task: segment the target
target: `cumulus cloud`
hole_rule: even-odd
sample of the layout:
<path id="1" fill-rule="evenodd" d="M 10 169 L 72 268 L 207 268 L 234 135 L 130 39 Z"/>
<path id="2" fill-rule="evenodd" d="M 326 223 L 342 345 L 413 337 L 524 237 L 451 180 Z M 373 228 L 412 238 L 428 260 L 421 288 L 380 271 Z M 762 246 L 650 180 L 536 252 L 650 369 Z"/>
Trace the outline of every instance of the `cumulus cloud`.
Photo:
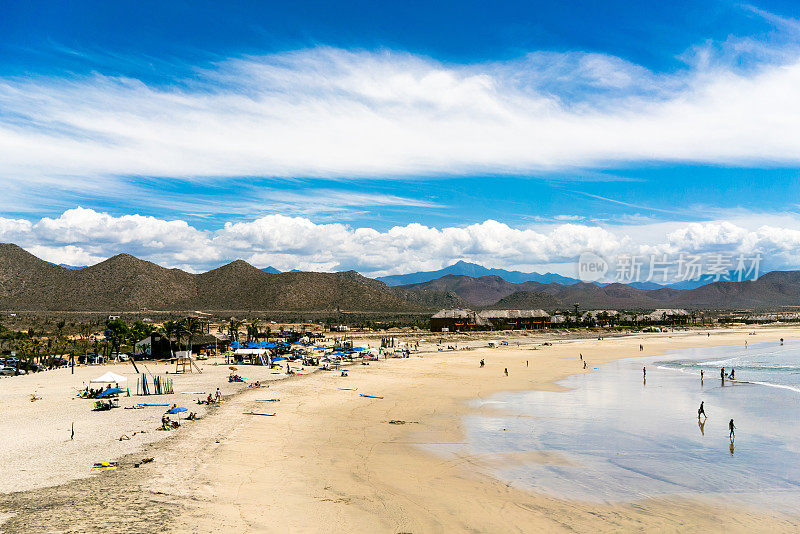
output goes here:
<path id="1" fill-rule="evenodd" d="M 364 177 L 478 172 L 525 173 L 539 169 L 558 169 L 639 161 L 685 161 L 739 164 L 758 162 L 797 163 L 800 152 L 800 104 L 795 90 L 800 80 L 800 59 L 796 55 L 743 70 L 705 60 L 673 75 L 658 75 L 618 58 L 594 54 L 535 53 L 510 62 L 455 65 L 401 52 L 357 52 L 323 47 L 265 56 L 230 59 L 198 71 L 197 77 L 166 85 L 149 85 L 141 80 L 108 76 L 0 78 L 0 179 L 7 182 L 43 180 L 69 188 L 75 177 L 122 176 L 176 177 L 283 176 Z"/>
<path id="2" fill-rule="evenodd" d="M 683 253 L 761 254 L 769 268 L 796 268 L 800 261 L 800 220 L 795 218 L 792 227 L 763 224 L 744 227 L 745 222 L 715 221 L 696 223 L 662 223 L 658 225 L 622 226 L 558 223 L 528 228 L 517 228 L 492 220 L 461 227 L 431 227 L 416 223 L 380 230 L 368 227 L 354 227 L 339 223 L 317 223 L 300 216 L 270 215 L 247 222 L 228 223 L 217 229 L 198 229 L 181 220 L 165 220 L 137 215 L 114 216 L 90 209 L 75 208 L 57 217 L 32 221 L 0 218 L 0 241 L 15 242 L 47 261 L 72 265 L 94 264 L 114 254 L 125 252 L 170 267 L 177 267 L 197 272 L 213 268 L 235 259 L 243 259 L 259 267 L 273 266 L 282 270 L 292 269 L 326 271 L 353 269 L 375 276 L 438 269 L 459 260 L 472 261 L 489 267 L 560 270 L 561 274 L 573 275 L 577 258 L 588 250 L 609 259 L 624 254 L 669 254 L 673 257 Z"/>

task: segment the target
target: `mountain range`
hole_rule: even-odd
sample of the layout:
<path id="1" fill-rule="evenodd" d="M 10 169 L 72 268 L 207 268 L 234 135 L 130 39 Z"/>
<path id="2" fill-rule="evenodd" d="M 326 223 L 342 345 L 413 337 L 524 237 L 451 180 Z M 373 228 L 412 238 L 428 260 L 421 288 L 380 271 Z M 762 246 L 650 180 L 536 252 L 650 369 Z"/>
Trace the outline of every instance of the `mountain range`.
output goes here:
<path id="1" fill-rule="evenodd" d="M 390 286 L 396 286 L 427 282 L 448 275 L 462 275 L 476 278 L 486 276 L 497 276 L 509 282 L 518 283 L 529 281 L 547 283 L 574 284 L 580 280 L 552 273 L 528 273 L 517 271 L 510 271 L 502 269 L 487 268 L 480 265 L 463 261 L 459 261 L 454 264 L 439 270 L 433 271 L 418 272 L 400 275 L 393 275 L 376 278 Z"/>
<path id="2" fill-rule="evenodd" d="M 581 280 L 553 273 L 544 273 L 513 271 L 502 269 L 488 268 L 474 263 L 459 261 L 452 265 L 436 271 L 424 271 L 398 275 L 391 275 L 376 278 L 390 286 L 398 286 L 428 282 L 449 275 L 462 275 L 477 278 L 485 276 L 497 276 L 510 283 L 521 283 L 530 281 L 542 283 L 556 283 L 564 285 L 569 285 L 581 282 Z M 719 280 L 717 276 L 709 274 L 699 276 L 697 279 L 668 283 L 658 283 L 651 281 L 632 282 L 627 285 L 640 289 L 659 289 L 664 287 L 676 289 L 693 289 Z M 729 271 L 724 278 L 728 280 L 737 280 L 737 271 Z M 597 286 L 606 286 L 610 283 L 594 282 Z"/>
<path id="3" fill-rule="evenodd" d="M 396 296 L 378 281 L 360 282 L 358 273 L 266 273 L 240 260 L 201 274 L 193 274 L 177 269 L 168 269 L 126 254 L 117 255 L 98 264 L 75 270 L 51 264 L 38 258 L 13 244 L 0 244 L 0 309 L 18 310 L 65 311 L 189 310 L 349 310 L 390 312 L 417 311 L 426 308 Z M 383 288 L 375 287 L 374 283 L 381 284 Z"/>
<path id="4" fill-rule="evenodd" d="M 754 281 L 730 282 L 714 282 L 692 289 L 683 290 L 667 287 L 655 289 L 643 289 L 629 285 L 616 283 L 604 285 L 582 282 L 567 285 L 555 283 L 545 284 L 531 281 L 519 283 L 511 283 L 497 276 L 472 277 L 456 275 L 449 275 L 428 282 L 398 286 L 392 289 L 410 292 L 434 292 L 438 294 L 453 294 L 475 307 L 515 309 L 522 309 L 536 304 L 546 310 L 571 308 L 576 302 L 583 309 L 646 309 L 669 308 L 710 309 L 735 309 L 744 308 L 761 310 L 800 306 L 800 271 L 774 271 L 765 274 Z"/>
<path id="5" fill-rule="evenodd" d="M 141 310 L 170 311 L 176 310 L 373 311 L 386 313 L 407 312 L 423 313 L 442 308 L 484 308 L 507 309 L 542 308 L 546 310 L 571 309 L 576 302 L 583 309 L 645 309 L 668 308 L 711 309 L 771 309 L 800 306 L 800 271 L 772 271 L 751 282 L 713 282 L 691 289 L 637 287 L 618 283 L 603 285 L 575 281 L 571 283 L 529 281 L 511 282 L 498 275 L 473 276 L 449 274 L 424 282 L 391 286 L 381 280 L 366 277 L 354 271 L 327 273 L 293 271 L 280 273 L 269 273 L 238 260 L 201 274 L 193 274 L 177 269 L 168 269 L 126 254 L 121 254 L 94 265 L 75 270 L 43 261 L 14 244 L 0 244 L 0 309 L 44 311 L 128 311 Z"/>

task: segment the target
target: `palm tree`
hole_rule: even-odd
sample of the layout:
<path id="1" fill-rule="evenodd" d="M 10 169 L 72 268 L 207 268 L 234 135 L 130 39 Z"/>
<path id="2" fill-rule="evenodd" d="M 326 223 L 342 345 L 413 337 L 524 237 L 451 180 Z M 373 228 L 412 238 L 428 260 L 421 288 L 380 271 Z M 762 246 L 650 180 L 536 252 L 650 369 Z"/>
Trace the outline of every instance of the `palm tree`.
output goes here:
<path id="1" fill-rule="evenodd" d="M 120 352 L 122 344 L 128 339 L 129 333 L 129 328 L 125 322 L 121 319 L 116 319 L 114 320 L 110 320 L 106 322 L 106 337 L 111 343 L 113 352 Z"/>
<path id="2" fill-rule="evenodd" d="M 232 316 L 229 320 L 228 328 L 229 338 L 232 341 L 238 341 L 239 330 L 243 324 L 243 322 L 238 320 Z"/>
<path id="3" fill-rule="evenodd" d="M 173 336 L 178 336 L 179 326 L 177 322 L 172 320 L 167 320 L 169 321 L 164 322 L 163 327 L 165 336 L 166 336 L 170 346 L 170 355 L 174 356 L 172 349 L 172 340 Z M 177 337 L 177 343 L 179 344 L 181 338 Z"/>
<path id="4" fill-rule="evenodd" d="M 194 317 L 185 317 L 182 322 L 181 320 L 183 333 L 186 335 L 188 342 L 188 346 L 187 348 L 190 354 L 192 349 L 192 341 L 195 336 L 202 333 L 202 325 L 199 319 Z"/>
<path id="5" fill-rule="evenodd" d="M 248 342 L 252 340 L 257 341 L 260 333 L 260 325 L 257 319 L 251 322 L 247 327 L 247 338 Z"/>

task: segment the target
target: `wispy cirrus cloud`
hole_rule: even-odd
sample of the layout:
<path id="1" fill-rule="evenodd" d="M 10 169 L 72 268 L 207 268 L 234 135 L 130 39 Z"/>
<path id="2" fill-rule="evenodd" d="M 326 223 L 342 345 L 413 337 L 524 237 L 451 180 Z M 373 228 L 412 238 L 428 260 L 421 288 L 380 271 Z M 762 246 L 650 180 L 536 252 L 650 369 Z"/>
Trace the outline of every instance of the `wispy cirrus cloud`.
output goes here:
<path id="1" fill-rule="evenodd" d="M 795 89 L 800 79 L 800 56 L 794 54 L 744 70 L 717 62 L 699 61 L 672 75 L 657 74 L 618 58 L 596 54 L 533 53 L 519 60 L 457 66 L 398 51 L 350 51 L 322 47 L 278 54 L 223 60 L 171 85 L 150 85 L 138 79 L 94 76 L 7 78 L 0 81 L 0 180 L 30 180 L 64 183 L 71 178 L 135 176 L 222 179 L 232 176 L 298 176 L 345 177 L 457 174 L 488 171 L 514 174 L 545 170 L 655 161 L 724 163 L 733 165 L 796 163 L 800 157 L 800 126 L 793 119 L 800 111 Z"/>

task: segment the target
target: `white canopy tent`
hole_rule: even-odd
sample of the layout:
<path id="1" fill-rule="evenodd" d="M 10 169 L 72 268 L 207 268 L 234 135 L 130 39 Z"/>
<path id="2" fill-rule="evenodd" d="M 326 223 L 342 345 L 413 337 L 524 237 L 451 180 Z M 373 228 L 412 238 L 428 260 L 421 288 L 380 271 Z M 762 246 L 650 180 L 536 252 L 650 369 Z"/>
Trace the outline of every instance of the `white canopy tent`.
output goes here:
<path id="1" fill-rule="evenodd" d="M 101 376 L 91 380 L 90 383 L 95 384 L 119 384 L 127 381 L 128 379 L 124 376 L 109 371 Z"/>

